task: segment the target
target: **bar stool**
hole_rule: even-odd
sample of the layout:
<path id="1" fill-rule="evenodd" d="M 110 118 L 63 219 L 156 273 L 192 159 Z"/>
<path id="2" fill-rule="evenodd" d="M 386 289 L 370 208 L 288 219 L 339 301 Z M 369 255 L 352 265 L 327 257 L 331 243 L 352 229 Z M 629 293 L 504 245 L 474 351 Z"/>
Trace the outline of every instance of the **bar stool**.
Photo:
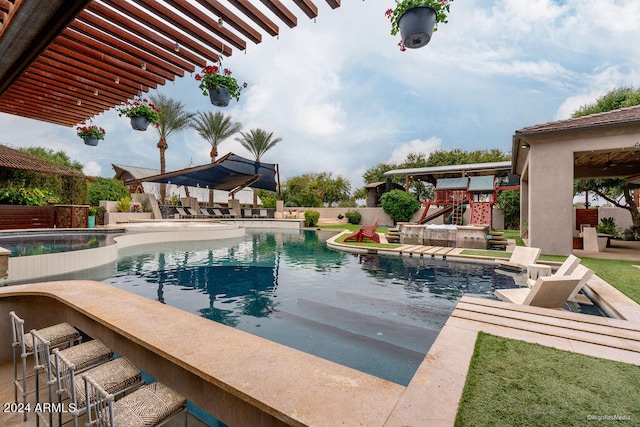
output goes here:
<path id="1" fill-rule="evenodd" d="M 18 391 L 20 391 L 23 406 L 26 407 L 27 403 L 27 395 L 36 392 L 27 390 L 27 380 L 35 375 L 27 375 L 27 358 L 34 355 L 34 351 L 38 349 L 34 345 L 34 339 L 31 333 L 24 334 L 24 320 L 17 316 L 12 310 L 10 316 L 12 324 L 12 340 L 14 375 L 14 401 L 18 405 Z M 70 346 L 77 342 L 80 343 L 82 339 L 82 334 L 68 323 L 64 322 L 38 330 L 39 335 L 44 341 L 48 342 L 50 347 L 59 347 Z M 18 351 L 20 356 L 22 368 L 21 377 L 18 372 Z M 27 421 L 27 411 L 24 411 L 23 421 Z"/>

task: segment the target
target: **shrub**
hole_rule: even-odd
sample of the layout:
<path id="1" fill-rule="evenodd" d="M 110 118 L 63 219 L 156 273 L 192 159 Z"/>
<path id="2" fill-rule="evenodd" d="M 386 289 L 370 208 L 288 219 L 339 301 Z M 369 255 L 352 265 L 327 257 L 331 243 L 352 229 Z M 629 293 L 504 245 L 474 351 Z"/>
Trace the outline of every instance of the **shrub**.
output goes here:
<path id="1" fill-rule="evenodd" d="M 129 212 L 131 208 L 132 202 L 132 200 L 130 196 L 126 196 L 119 199 L 117 203 L 117 211 L 120 212 Z"/>
<path id="2" fill-rule="evenodd" d="M 396 189 L 382 195 L 380 200 L 383 210 L 392 218 L 394 222 L 403 222 L 410 221 L 413 215 L 420 207 L 420 202 L 411 194 L 401 190 Z"/>
<path id="3" fill-rule="evenodd" d="M 120 180 L 98 177 L 94 177 L 95 181 L 88 184 L 88 194 L 89 204 L 94 205 L 99 205 L 100 200 L 111 201 L 116 201 L 129 195 L 129 191 Z"/>
<path id="4" fill-rule="evenodd" d="M 10 186 L 9 188 L 0 188 L 0 204 L 27 205 L 46 205 L 49 199 L 55 200 L 55 198 L 50 191 L 37 188 L 27 188 Z"/>
<path id="5" fill-rule="evenodd" d="M 515 229 L 519 229 L 520 217 L 520 190 L 506 190 L 508 191 L 503 191 L 498 195 L 497 202 L 498 206 L 502 209 L 505 223 L 505 228 L 510 230 Z"/>
<path id="6" fill-rule="evenodd" d="M 617 236 L 617 226 L 613 217 L 605 217 L 601 218 L 601 222 L 595 227 L 598 233 L 608 234 L 612 235 Z"/>
<path id="7" fill-rule="evenodd" d="M 346 218 L 347 218 L 349 223 L 352 224 L 359 224 L 361 221 L 361 214 L 357 211 L 347 211 L 345 214 Z"/>
<path id="8" fill-rule="evenodd" d="M 312 227 L 317 225 L 320 217 L 320 213 L 317 211 L 312 210 L 308 210 L 304 212 L 305 218 L 305 226 L 308 227 Z"/>

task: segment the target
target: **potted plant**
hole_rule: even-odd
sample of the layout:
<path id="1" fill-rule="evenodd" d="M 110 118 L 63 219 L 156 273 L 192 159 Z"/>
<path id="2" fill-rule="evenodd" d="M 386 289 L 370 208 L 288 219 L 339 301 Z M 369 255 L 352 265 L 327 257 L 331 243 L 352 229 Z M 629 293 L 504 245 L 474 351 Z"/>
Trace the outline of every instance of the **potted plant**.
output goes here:
<path id="1" fill-rule="evenodd" d="M 103 140 L 106 132 L 103 128 L 93 125 L 88 125 L 84 122 L 81 122 L 76 129 L 78 136 L 83 139 L 86 145 L 95 146 L 98 144 L 99 140 Z"/>
<path id="2" fill-rule="evenodd" d="M 154 124 L 154 126 L 158 126 L 159 116 L 159 109 L 152 103 L 151 103 L 146 99 L 141 99 L 137 98 L 130 102 L 123 103 L 118 109 L 119 116 L 124 116 L 130 118 L 131 125 L 134 130 L 145 131 L 150 123 Z"/>
<path id="3" fill-rule="evenodd" d="M 219 67 L 214 65 L 204 67 L 201 74 L 196 74 L 195 79 L 200 82 L 199 86 L 204 96 L 209 95 L 212 104 L 221 107 L 227 106 L 231 97 L 238 101 L 242 90 L 247 87 L 247 82 L 239 85 L 236 79 L 231 76 L 231 71 L 226 68 L 221 71 Z"/>
<path id="4" fill-rule="evenodd" d="M 391 34 L 396 35 L 400 30 L 401 40 L 398 44 L 402 52 L 409 48 L 419 48 L 425 46 L 430 40 L 433 32 L 437 30 L 438 23 L 447 23 L 447 16 L 450 11 L 450 3 L 454 0 L 396 0 L 397 4 L 394 9 L 388 9 L 385 14 L 391 20 Z"/>
<path id="5" fill-rule="evenodd" d="M 95 222 L 96 212 L 96 208 L 92 206 L 90 206 L 88 210 L 88 228 L 95 228 Z"/>

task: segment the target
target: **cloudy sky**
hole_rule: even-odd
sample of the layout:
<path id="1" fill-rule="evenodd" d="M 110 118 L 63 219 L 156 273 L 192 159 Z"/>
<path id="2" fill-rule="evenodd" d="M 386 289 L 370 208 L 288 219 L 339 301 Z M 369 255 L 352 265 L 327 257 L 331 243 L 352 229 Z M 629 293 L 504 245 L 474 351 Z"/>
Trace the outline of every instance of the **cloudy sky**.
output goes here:
<path id="1" fill-rule="evenodd" d="M 498 148 L 509 152 L 514 131 L 527 126 L 567 118 L 577 108 L 618 86 L 638 86 L 640 70 L 640 2 L 636 0 L 555 0 L 457 0 L 452 3 L 449 23 L 440 27 L 426 47 L 400 53 L 384 12 L 395 4 L 393 0 L 343 0 L 341 7 L 332 11 L 323 0 L 318 0 L 319 16 L 315 22 L 308 20 L 290 0 L 284 0 L 298 16 L 298 27 L 291 30 L 274 17 L 282 30 L 279 39 L 264 35 L 260 45 L 249 44 L 246 53 L 237 51 L 222 62 L 240 80 L 250 84 L 239 100 L 223 110 L 244 125 L 244 129 L 263 128 L 284 140 L 264 156 L 263 161 L 280 164 L 281 180 L 305 173 L 330 171 L 351 181 L 352 191 L 363 185 L 362 173 L 379 163 L 405 160 L 407 153 L 459 148 L 466 150 Z M 45 146 L 65 152 L 85 165 L 85 174 L 113 177 L 111 163 L 159 168 L 156 132 L 150 129 L 145 132 L 132 131 L 126 118 L 119 118 L 114 109 L 94 118 L 94 123 L 106 129 L 106 139 L 96 147 L 85 146 L 73 129 L 0 113 L 0 142 L 14 147 Z M 191 130 L 170 137 L 167 155 L 167 171 L 209 162 L 210 145 Z M 159 91 L 184 102 L 191 111 L 215 110 L 206 97 L 202 96 L 191 74 L 162 86 Z M 233 138 L 222 143 L 218 151 L 252 157 Z"/>

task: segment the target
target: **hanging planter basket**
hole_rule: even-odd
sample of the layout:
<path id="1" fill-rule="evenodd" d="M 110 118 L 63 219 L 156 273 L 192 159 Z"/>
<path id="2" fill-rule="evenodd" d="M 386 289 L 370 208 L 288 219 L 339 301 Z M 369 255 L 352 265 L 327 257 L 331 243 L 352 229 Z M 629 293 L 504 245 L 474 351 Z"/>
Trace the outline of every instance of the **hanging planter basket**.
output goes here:
<path id="1" fill-rule="evenodd" d="M 134 130 L 142 131 L 146 131 L 148 127 L 149 123 L 148 117 L 144 116 L 132 116 L 134 117 L 130 117 L 130 121 L 131 125 Z"/>
<path id="2" fill-rule="evenodd" d="M 428 6 L 418 6 L 408 10 L 401 15 L 398 24 L 402 40 L 406 48 L 416 49 L 424 46 L 429 43 L 435 27 L 436 19 L 436 13 L 434 9 Z"/>
<path id="3" fill-rule="evenodd" d="M 88 138 L 84 138 L 84 144 L 86 145 L 93 146 L 97 146 L 100 139 L 92 137 L 86 137 Z"/>
<path id="4" fill-rule="evenodd" d="M 210 87 L 207 89 L 208 91 L 211 103 L 215 106 L 221 107 L 225 107 L 229 104 L 231 97 L 230 93 L 225 86 L 220 85 L 218 88 Z"/>

